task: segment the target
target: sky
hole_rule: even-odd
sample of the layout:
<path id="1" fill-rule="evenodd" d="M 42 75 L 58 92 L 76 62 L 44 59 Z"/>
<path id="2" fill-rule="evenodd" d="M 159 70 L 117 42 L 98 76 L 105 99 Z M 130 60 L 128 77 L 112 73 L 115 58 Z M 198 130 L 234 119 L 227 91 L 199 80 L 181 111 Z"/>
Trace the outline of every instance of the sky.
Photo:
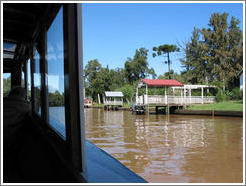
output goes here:
<path id="1" fill-rule="evenodd" d="M 134 58 L 135 50 L 144 47 L 149 50 L 148 59 L 149 67 L 153 68 L 158 76 L 168 71 L 168 66 L 163 62 L 167 60 L 164 56 L 152 57 L 152 47 L 164 44 L 181 44 L 190 38 L 194 27 L 201 28 L 207 27 L 208 22 L 211 14 L 215 12 L 221 13 L 225 12 L 229 13 L 229 21 L 232 16 L 240 20 L 240 28 L 243 29 L 243 5 L 238 3 L 176 3 L 160 3 L 156 4 L 152 3 L 125 3 L 121 4 L 117 3 L 100 4 L 96 3 L 84 3 L 82 7 L 83 56 L 84 68 L 89 60 L 98 59 L 104 68 L 108 65 L 109 69 L 114 69 L 118 67 L 124 68 L 124 64 L 128 57 Z M 46 80 L 48 83 L 48 91 L 53 92 L 57 90 L 62 93 L 64 90 L 64 63 L 63 30 L 63 10 L 61 9 L 58 13 L 52 24 L 49 28 L 47 34 L 47 51 L 48 75 Z M 183 57 L 183 52 L 171 54 L 171 68 L 174 72 L 179 73 L 183 70 L 179 59 Z M 40 85 L 39 76 L 35 78 L 35 82 Z M 5 74 L 3 78 L 7 78 L 10 74 Z"/>
<path id="2" fill-rule="evenodd" d="M 134 58 L 135 50 L 144 47 L 149 50 L 148 58 L 149 66 L 153 68 L 158 76 L 168 71 L 168 66 L 163 62 L 167 59 L 161 56 L 153 58 L 152 55 L 152 47 L 167 44 L 173 44 L 177 45 L 188 41 L 194 28 L 208 28 L 209 19 L 212 13 L 222 13 L 226 12 L 229 13 L 229 21 L 232 16 L 240 20 L 240 28 L 243 29 L 243 5 L 238 3 L 160 3 L 156 4 L 152 3 L 142 3 L 136 4 L 128 3 L 118 4 L 120 3 L 101 4 L 87 3 L 82 5 L 83 55 L 84 67 L 88 62 L 90 60 L 97 59 L 104 67 L 108 66 L 111 70 L 118 67 L 123 68 L 124 64 L 128 57 Z M 183 69 L 179 60 L 184 54 L 180 52 L 171 55 L 171 67 L 176 73 L 180 73 Z"/>

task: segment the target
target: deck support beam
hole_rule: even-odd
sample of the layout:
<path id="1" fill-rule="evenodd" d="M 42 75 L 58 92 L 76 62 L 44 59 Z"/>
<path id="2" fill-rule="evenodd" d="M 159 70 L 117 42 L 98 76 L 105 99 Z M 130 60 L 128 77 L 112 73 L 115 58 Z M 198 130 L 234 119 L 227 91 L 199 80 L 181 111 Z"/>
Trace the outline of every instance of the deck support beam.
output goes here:
<path id="1" fill-rule="evenodd" d="M 167 104 L 167 97 L 166 86 L 165 89 L 165 104 Z"/>

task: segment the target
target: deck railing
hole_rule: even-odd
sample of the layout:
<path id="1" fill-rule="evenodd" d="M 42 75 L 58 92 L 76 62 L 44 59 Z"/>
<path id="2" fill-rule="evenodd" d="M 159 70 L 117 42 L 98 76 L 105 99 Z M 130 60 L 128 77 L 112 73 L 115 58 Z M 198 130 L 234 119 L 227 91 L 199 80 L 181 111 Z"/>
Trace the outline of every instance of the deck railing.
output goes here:
<path id="1" fill-rule="evenodd" d="M 104 103 L 104 105 L 110 105 L 117 106 L 115 105 L 122 106 L 123 106 L 123 101 L 111 101 L 105 100 Z"/>
<path id="2" fill-rule="evenodd" d="M 182 105 L 195 104 L 199 104 L 214 103 L 215 101 L 215 97 L 213 96 L 174 96 L 166 95 L 168 96 L 154 95 L 145 95 L 143 96 L 138 96 L 137 100 L 136 101 L 137 104 L 175 104 Z"/>

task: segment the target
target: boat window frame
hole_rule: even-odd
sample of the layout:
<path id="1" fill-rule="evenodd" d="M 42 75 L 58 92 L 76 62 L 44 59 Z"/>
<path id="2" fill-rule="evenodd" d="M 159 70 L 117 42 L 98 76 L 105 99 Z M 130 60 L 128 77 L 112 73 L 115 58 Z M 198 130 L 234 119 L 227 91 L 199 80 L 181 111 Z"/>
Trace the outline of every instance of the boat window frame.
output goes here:
<path id="1" fill-rule="evenodd" d="M 49 19 L 39 24 L 39 33 L 30 50 L 31 70 L 31 93 L 32 115 L 36 119 L 42 124 L 41 128 L 43 128 L 47 136 L 51 141 L 53 146 L 58 152 L 68 166 L 74 171 L 79 174 L 77 178 L 84 182 L 87 178 L 87 165 L 85 141 L 84 103 L 83 92 L 84 83 L 83 82 L 82 39 L 82 9 L 81 4 L 73 4 L 69 3 L 65 4 L 59 3 L 50 12 Z M 63 6 L 63 27 L 64 57 L 64 81 L 65 105 L 64 103 L 65 111 L 65 124 L 66 136 L 65 140 L 52 128 L 48 122 L 48 108 L 47 61 L 47 33 L 62 6 Z M 40 55 L 41 92 L 41 117 L 35 112 L 34 87 L 34 75 L 35 61 L 34 56 L 35 46 Z M 78 63 L 73 62 L 78 60 Z"/>
<path id="2" fill-rule="evenodd" d="M 31 101 L 32 115 L 33 115 L 37 118 L 41 119 L 43 114 L 42 109 L 43 105 L 41 95 L 42 97 L 41 91 L 42 93 L 42 77 L 40 82 L 41 84 L 40 95 L 40 99 L 41 115 L 38 115 L 35 110 L 36 110 L 35 95 L 36 97 L 34 82 L 34 76 L 36 64 L 35 59 L 35 51 L 37 51 L 39 55 L 39 61 L 40 77 L 42 73 L 41 70 L 41 54 L 40 50 L 39 41 L 35 43 L 34 43 L 31 49 L 30 55 L 31 65 Z"/>

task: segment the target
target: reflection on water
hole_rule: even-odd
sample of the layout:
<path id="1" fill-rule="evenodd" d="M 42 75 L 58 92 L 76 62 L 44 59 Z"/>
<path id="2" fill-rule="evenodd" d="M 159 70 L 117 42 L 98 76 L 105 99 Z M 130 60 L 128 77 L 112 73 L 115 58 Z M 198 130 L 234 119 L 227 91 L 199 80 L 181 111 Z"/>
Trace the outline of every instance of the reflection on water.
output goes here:
<path id="1" fill-rule="evenodd" d="M 91 109 L 85 109 L 86 131 L 86 138 L 116 158 L 129 168 L 150 182 L 242 182 L 242 168 L 243 162 L 242 158 L 243 144 L 243 138 L 242 134 L 243 128 L 242 124 L 243 122 L 242 118 L 218 117 L 213 118 L 208 116 L 154 115 L 133 115 L 128 111 L 105 111 L 102 109 Z"/>

